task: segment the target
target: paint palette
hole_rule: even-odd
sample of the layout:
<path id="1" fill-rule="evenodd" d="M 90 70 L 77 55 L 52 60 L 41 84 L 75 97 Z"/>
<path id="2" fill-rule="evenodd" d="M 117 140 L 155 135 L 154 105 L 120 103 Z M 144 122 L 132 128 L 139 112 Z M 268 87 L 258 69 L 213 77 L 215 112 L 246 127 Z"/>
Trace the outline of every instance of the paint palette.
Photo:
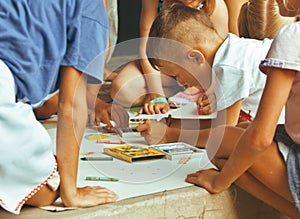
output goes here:
<path id="1" fill-rule="evenodd" d="M 166 158 L 171 160 L 176 158 L 179 159 L 185 156 L 186 157 L 191 155 L 198 154 L 205 151 L 190 145 L 183 142 L 178 142 L 176 143 L 160 144 L 150 146 L 152 147 L 165 153 L 166 153 Z"/>

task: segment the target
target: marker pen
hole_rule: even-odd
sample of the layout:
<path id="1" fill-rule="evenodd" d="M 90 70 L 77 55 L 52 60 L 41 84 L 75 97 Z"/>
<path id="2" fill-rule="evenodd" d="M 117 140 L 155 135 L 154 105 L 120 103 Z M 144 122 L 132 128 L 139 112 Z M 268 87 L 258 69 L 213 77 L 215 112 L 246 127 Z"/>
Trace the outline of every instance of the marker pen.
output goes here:
<path id="1" fill-rule="evenodd" d="M 85 180 L 92 181 L 105 181 L 116 182 L 120 180 L 118 178 L 106 177 L 98 177 L 90 176 L 86 176 Z"/>

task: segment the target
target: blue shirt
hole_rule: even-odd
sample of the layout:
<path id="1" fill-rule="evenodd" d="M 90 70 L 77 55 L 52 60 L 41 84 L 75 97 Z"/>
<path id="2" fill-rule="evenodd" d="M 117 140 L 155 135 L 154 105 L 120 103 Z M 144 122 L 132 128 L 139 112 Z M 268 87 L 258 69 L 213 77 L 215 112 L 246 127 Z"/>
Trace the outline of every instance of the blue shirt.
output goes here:
<path id="1" fill-rule="evenodd" d="M 98 82 L 103 78 L 104 61 L 108 38 L 108 25 L 105 8 L 102 0 L 2 0 L 0 4 L 0 57 L 8 66 L 12 72 L 17 86 L 17 98 L 22 99 L 27 98 L 31 104 L 37 103 L 44 99 L 48 94 L 54 91 L 58 88 L 59 80 L 59 70 L 61 66 L 72 66 L 78 70 L 86 74 Z"/>

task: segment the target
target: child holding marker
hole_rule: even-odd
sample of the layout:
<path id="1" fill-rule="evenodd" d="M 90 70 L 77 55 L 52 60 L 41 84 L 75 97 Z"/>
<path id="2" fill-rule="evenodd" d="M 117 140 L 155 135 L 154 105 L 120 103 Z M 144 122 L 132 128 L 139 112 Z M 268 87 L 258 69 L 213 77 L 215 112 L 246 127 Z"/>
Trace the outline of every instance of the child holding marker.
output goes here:
<path id="1" fill-rule="evenodd" d="M 186 181 L 203 187 L 212 193 L 219 193 L 230 187 L 233 182 L 253 195 L 292 218 L 300 218 L 300 186 L 300 173 L 299 169 L 300 161 L 300 119 L 299 115 L 300 111 L 300 89 L 299 85 L 300 81 L 300 23 L 296 22 L 283 27 L 276 36 L 266 57 L 260 64 L 260 68 L 267 76 L 267 80 L 256 117 L 246 130 L 237 127 L 227 126 L 219 127 L 214 130 L 208 143 L 207 148 L 208 154 L 212 161 L 219 169 L 219 171 L 211 169 L 199 171 L 187 176 Z M 287 15 L 291 16 L 300 15 L 300 1 L 294 0 L 277 0 L 282 15 Z M 286 111 L 285 115 L 286 119 L 284 125 L 277 125 L 277 121 L 284 106 Z M 216 139 L 222 139 L 221 144 L 216 144 Z"/>
<path id="2" fill-rule="evenodd" d="M 118 198 L 116 194 L 100 186 L 77 188 L 76 184 L 78 163 L 79 149 L 87 119 L 88 109 L 93 111 L 94 102 L 98 91 L 98 85 L 103 77 L 104 60 L 107 43 L 108 29 L 103 1 L 85 0 L 68 1 L 64 0 L 51 1 L 13 0 L 1 1 L 0 8 L 0 21 L 1 25 L 0 38 L 0 89 L 2 93 L 0 100 L 0 206 L 11 213 L 19 214 L 23 205 L 42 206 L 51 204 L 60 196 L 65 206 L 82 207 L 89 207 L 101 204 L 113 202 Z M 35 118 L 32 107 L 42 104 L 48 94 L 52 93 L 59 88 L 59 93 L 56 160 L 53 154 L 50 137 L 45 129 Z"/>
<path id="3" fill-rule="evenodd" d="M 180 84 L 190 86 L 201 86 L 207 90 L 208 99 L 202 98 L 206 105 L 206 110 L 211 110 L 212 103 L 216 100 L 218 115 L 216 119 L 211 120 L 211 126 L 214 127 L 221 124 L 236 125 L 238 122 L 241 110 L 252 117 L 255 116 L 259 101 L 265 84 L 266 76 L 259 71 L 258 67 L 261 59 L 263 59 L 270 47 L 272 40 L 266 39 L 261 41 L 257 40 L 240 38 L 235 35 L 230 34 L 225 38 L 220 37 L 217 33 L 209 19 L 205 14 L 194 9 L 181 5 L 174 5 L 160 13 L 154 22 L 150 32 L 150 38 L 147 45 L 147 54 L 150 58 L 150 62 L 159 69 L 161 73 L 167 75 L 176 79 Z M 184 127 L 167 127 L 162 123 L 148 122 L 138 127 L 138 131 L 145 137 L 149 144 L 166 143 L 170 142 L 183 141 L 201 147 L 205 147 L 210 132 L 210 128 L 198 130 L 185 130 Z M 215 93 L 216 99 L 212 98 L 211 93 Z"/>

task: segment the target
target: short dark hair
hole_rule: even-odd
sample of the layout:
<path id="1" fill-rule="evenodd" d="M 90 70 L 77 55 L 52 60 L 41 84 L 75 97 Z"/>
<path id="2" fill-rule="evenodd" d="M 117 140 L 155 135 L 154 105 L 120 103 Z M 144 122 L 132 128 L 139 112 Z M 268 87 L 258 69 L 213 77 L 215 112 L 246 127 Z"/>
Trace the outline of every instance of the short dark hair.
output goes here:
<path id="1" fill-rule="evenodd" d="M 177 41 L 186 45 L 192 45 L 196 43 L 206 42 L 217 33 L 212 23 L 206 13 L 200 10 L 195 9 L 181 4 L 174 4 L 160 12 L 152 24 L 147 42 L 147 47 L 146 49 L 147 55 L 152 66 L 157 66 L 157 60 L 155 60 L 155 54 L 160 48 L 160 39 L 168 39 Z"/>

